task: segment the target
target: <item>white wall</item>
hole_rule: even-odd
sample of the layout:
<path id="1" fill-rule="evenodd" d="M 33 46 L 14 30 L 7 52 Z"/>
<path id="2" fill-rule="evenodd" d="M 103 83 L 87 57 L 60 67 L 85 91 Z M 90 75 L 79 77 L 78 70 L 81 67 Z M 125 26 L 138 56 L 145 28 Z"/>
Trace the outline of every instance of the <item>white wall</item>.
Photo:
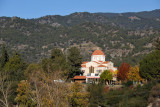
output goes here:
<path id="1" fill-rule="evenodd" d="M 105 55 L 92 55 L 91 57 L 91 61 L 103 61 L 104 63 L 105 59 Z"/>

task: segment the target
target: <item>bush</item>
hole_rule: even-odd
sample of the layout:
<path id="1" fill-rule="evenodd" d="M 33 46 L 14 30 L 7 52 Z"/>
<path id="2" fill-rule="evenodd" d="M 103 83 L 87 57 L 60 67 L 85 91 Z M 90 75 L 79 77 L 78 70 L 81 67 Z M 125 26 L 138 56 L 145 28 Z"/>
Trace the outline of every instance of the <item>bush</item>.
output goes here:
<path id="1" fill-rule="evenodd" d="M 128 82 L 123 82 L 123 84 L 125 87 L 129 87 L 133 85 L 133 82 L 131 81 L 126 81 Z"/>

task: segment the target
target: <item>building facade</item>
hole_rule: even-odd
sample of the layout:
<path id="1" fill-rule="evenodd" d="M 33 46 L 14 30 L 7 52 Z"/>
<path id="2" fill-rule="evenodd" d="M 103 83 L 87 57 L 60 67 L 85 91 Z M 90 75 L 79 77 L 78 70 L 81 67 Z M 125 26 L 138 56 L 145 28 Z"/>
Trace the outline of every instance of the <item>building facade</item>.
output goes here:
<path id="1" fill-rule="evenodd" d="M 114 73 L 117 69 L 111 61 L 105 61 L 105 57 L 104 53 L 100 50 L 96 50 L 92 53 L 91 60 L 92 61 L 87 62 L 83 62 L 81 65 L 81 71 L 83 72 L 83 76 L 86 76 L 86 83 L 90 83 L 94 81 L 94 82 L 98 82 L 100 78 L 101 73 L 105 70 L 109 70 L 110 71 L 114 74 Z M 113 77 L 113 81 L 116 81 L 116 77 Z"/>

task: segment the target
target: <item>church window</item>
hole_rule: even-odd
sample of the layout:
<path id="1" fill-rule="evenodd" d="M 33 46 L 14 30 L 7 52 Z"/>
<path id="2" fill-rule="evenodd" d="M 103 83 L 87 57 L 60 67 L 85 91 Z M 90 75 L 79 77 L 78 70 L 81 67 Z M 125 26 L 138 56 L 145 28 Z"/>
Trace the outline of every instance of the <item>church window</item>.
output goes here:
<path id="1" fill-rule="evenodd" d="M 94 67 L 92 66 L 90 67 L 89 68 L 89 73 L 94 73 Z"/>

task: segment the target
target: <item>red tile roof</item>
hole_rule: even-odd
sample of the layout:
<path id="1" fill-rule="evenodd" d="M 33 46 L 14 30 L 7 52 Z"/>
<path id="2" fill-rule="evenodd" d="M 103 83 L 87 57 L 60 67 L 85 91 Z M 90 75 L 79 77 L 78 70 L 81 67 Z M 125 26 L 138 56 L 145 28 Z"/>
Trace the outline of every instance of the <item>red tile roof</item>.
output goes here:
<path id="1" fill-rule="evenodd" d="M 75 77 L 71 79 L 86 79 L 86 76 L 73 76 Z"/>
<path id="2" fill-rule="evenodd" d="M 100 62 L 104 62 L 102 61 L 97 61 Z"/>
<path id="3" fill-rule="evenodd" d="M 110 62 L 111 61 L 107 61 L 103 62 L 103 64 L 106 64 Z"/>
<path id="4" fill-rule="evenodd" d="M 97 66 L 100 67 L 105 67 L 107 66 L 101 65 Z"/>
<path id="5" fill-rule="evenodd" d="M 85 78 L 101 78 L 99 77 L 95 77 L 88 76 L 88 77 Z"/>
<path id="6" fill-rule="evenodd" d="M 94 55 L 104 55 L 104 53 L 100 50 L 96 50 L 91 54 Z"/>
<path id="7" fill-rule="evenodd" d="M 82 64 L 85 64 L 89 62 L 87 62 L 82 62 Z"/>
<path id="8" fill-rule="evenodd" d="M 110 69 L 109 72 L 110 70 L 113 74 L 114 72 L 114 70 Z"/>
<path id="9" fill-rule="evenodd" d="M 92 61 L 98 64 L 100 64 L 100 62 Z"/>
<path id="10" fill-rule="evenodd" d="M 86 67 L 86 65 L 84 64 L 82 64 L 81 67 Z"/>

